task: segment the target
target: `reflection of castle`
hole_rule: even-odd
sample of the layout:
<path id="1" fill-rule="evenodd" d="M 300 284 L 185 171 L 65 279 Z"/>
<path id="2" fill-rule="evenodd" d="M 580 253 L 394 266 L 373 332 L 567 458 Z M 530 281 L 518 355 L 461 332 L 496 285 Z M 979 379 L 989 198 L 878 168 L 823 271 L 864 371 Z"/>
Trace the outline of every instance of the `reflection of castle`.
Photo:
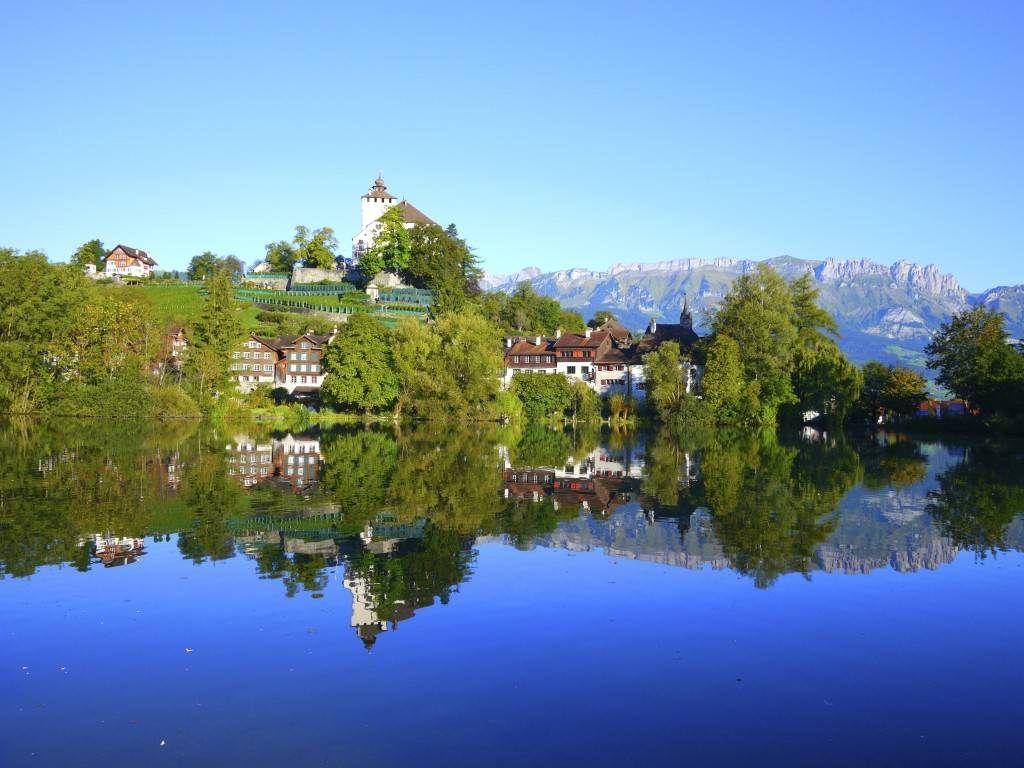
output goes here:
<path id="1" fill-rule="evenodd" d="M 272 481 L 287 484 L 296 492 L 303 492 L 313 486 L 319 478 L 321 457 L 319 438 L 288 434 L 282 439 L 271 439 L 266 442 L 254 442 L 244 436 L 235 437 L 235 442 L 226 446 L 229 476 L 236 476 L 245 488 Z"/>

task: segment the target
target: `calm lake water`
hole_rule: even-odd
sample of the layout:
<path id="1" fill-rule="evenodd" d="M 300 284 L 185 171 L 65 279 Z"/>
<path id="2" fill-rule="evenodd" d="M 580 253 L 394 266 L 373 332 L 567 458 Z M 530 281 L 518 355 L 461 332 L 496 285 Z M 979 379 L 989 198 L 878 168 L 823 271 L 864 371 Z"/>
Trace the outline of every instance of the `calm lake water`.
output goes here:
<path id="1" fill-rule="evenodd" d="M 669 436 L 421 427 L 284 434 L 97 423 L 4 424 L 0 478 L 0 762 L 2 766 L 94 766 L 138 762 L 151 766 L 672 765 L 963 765 L 1024 763 L 1022 631 L 1024 623 L 1024 448 L 1017 444 L 917 442 L 894 434 L 860 442 L 817 433 L 699 440 Z"/>

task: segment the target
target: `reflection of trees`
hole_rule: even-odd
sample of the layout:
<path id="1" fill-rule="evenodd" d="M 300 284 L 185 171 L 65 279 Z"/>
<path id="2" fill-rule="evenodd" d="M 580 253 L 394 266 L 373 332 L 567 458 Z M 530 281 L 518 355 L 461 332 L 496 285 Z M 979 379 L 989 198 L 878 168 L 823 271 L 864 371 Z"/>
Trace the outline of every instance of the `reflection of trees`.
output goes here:
<path id="1" fill-rule="evenodd" d="M 883 435 L 865 442 L 858 446 L 864 471 L 864 485 L 872 490 L 889 486 L 898 487 L 906 487 L 924 480 L 927 470 L 927 460 L 917 443 L 895 435 Z"/>
<path id="2" fill-rule="evenodd" d="M 248 507 L 248 499 L 235 479 L 229 476 L 224 454 L 208 452 L 199 456 L 185 476 L 185 502 L 192 514 L 192 526 L 180 534 L 178 541 L 179 549 L 185 557 L 197 563 L 207 560 L 217 560 L 232 557 L 234 553 L 234 540 L 228 525 L 229 518 L 242 516 Z"/>
<path id="3" fill-rule="evenodd" d="M 520 549 L 527 549 L 534 538 L 553 532 L 559 521 L 577 517 L 579 513 L 575 507 L 567 507 L 557 511 L 553 497 L 547 497 L 539 501 L 508 499 L 494 518 L 494 532 L 507 534 L 514 546 Z"/>
<path id="4" fill-rule="evenodd" d="M 1024 513 L 1024 464 L 1014 452 L 997 450 L 987 446 L 969 448 L 963 461 L 938 476 L 938 488 L 930 492 L 927 510 L 942 532 L 958 546 L 969 549 L 983 557 L 1005 547 L 1007 528 L 1017 515 Z"/>
<path id="5" fill-rule="evenodd" d="M 498 463 L 496 428 L 488 426 L 467 425 L 448 431 L 436 424 L 420 424 L 399 438 L 399 458 L 388 495 L 388 501 L 397 518 L 406 521 L 427 517 L 434 525 L 464 534 L 474 534 L 485 528 L 501 505 L 501 475 Z"/>
<path id="6" fill-rule="evenodd" d="M 255 554 L 258 571 L 263 578 L 282 580 L 287 597 L 294 597 L 301 590 L 311 593 L 315 597 L 320 597 L 328 583 L 326 569 L 330 564 L 323 554 L 309 554 L 297 553 L 289 557 L 281 543 L 267 543 L 260 546 Z"/>
<path id="7" fill-rule="evenodd" d="M 526 424 L 521 433 L 511 442 L 510 459 L 514 466 L 547 467 L 556 467 L 564 465 L 569 457 L 580 457 L 588 454 L 596 448 L 601 439 L 600 431 L 592 425 L 584 425 L 574 428 L 546 425 L 542 423 L 531 422 Z"/>
<path id="8" fill-rule="evenodd" d="M 66 420 L 44 424 L 25 422 L 6 426 L 0 434 L 6 449 L 0 453 L 0 574 L 29 575 L 40 565 L 70 562 L 81 571 L 90 568 L 93 548 L 87 543 L 79 544 L 84 536 L 99 532 L 140 537 L 173 517 L 176 500 L 163 473 L 170 456 L 180 454 L 189 462 L 191 446 L 187 439 L 195 424 L 146 424 L 144 429 L 129 429 L 122 423 Z"/>
<path id="9" fill-rule="evenodd" d="M 324 465 L 319 491 L 342 504 L 348 528 L 359 527 L 387 505 L 387 497 L 397 465 L 398 455 L 398 444 L 390 432 L 363 429 L 356 431 L 344 431 L 322 434 L 321 439 L 321 453 Z"/>
<path id="10" fill-rule="evenodd" d="M 842 497 L 858 481 L 859 467 L 855 453 L 845 446 L 834 447 L 814 446 L 787 447 L 779 445 L 771 435 L 762 435 L 743 441 L 711 443 L 703 452 L 701 468 L 703 477 L 704 501 L 711 511 L 713 531 L 734 569 L 752 577 L 758 587 L 768 587 L 779 575 L 789 572 L 809 574 L 814 548 L 828 537 L 836 523 L 823 517 L 834 511 Z"/>

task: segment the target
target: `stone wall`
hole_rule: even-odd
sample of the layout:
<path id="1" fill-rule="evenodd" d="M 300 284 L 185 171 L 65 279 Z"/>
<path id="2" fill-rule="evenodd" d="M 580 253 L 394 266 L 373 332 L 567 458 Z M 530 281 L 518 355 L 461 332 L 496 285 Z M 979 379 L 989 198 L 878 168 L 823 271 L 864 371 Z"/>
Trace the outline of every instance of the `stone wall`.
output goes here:
<path id="1" fill-rule="evenodd" d="M 307 284 L 316 283 L 324 281 L 337 282 L 344 282 L 346 275 L 345 270 L 337 269 L 324 269 L 300 267 L 296 266 L 293 270 L 291 280 L 291 285 Z"/>

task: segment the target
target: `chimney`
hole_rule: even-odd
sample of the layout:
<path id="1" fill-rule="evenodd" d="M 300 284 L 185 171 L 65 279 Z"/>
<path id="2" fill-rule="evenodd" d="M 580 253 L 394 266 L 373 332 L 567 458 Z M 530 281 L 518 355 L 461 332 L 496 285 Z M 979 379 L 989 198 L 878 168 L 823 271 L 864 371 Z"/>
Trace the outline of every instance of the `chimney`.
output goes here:
<path id="1" fill-rule="evenodd" d="M 587 327 L 585 331 L 585 338 L 589 339 L 591 337 L 592 329 L 588 327 Z"/>
<path id="2" fill-rule="evenodd" d="M 560 338 L 562 334 L 562 330 L 561 328 L 557 328 L 555 332 L 555 336 L 556 340 Z"/>
<path id="3" fill-rule="evenodd" d="M 541 342 L 542 337 L 538 335 L 538 336 L 535 337 L 535 345 L 538 346 L 542 343 Z"/>
<path id="4" fill-rule="evenodd" d="M 513 345 L 513 338 L 511 337 L 506 337 L 505 340 L 505 347 L 510 349 Z"/>
<path id="5" fill-rule="evenodd" d="M 657 322 L 656 318 L 652 317 L 648 329 L 648 333 L 652 334 L 656 332 L 657 328 Z"/>

